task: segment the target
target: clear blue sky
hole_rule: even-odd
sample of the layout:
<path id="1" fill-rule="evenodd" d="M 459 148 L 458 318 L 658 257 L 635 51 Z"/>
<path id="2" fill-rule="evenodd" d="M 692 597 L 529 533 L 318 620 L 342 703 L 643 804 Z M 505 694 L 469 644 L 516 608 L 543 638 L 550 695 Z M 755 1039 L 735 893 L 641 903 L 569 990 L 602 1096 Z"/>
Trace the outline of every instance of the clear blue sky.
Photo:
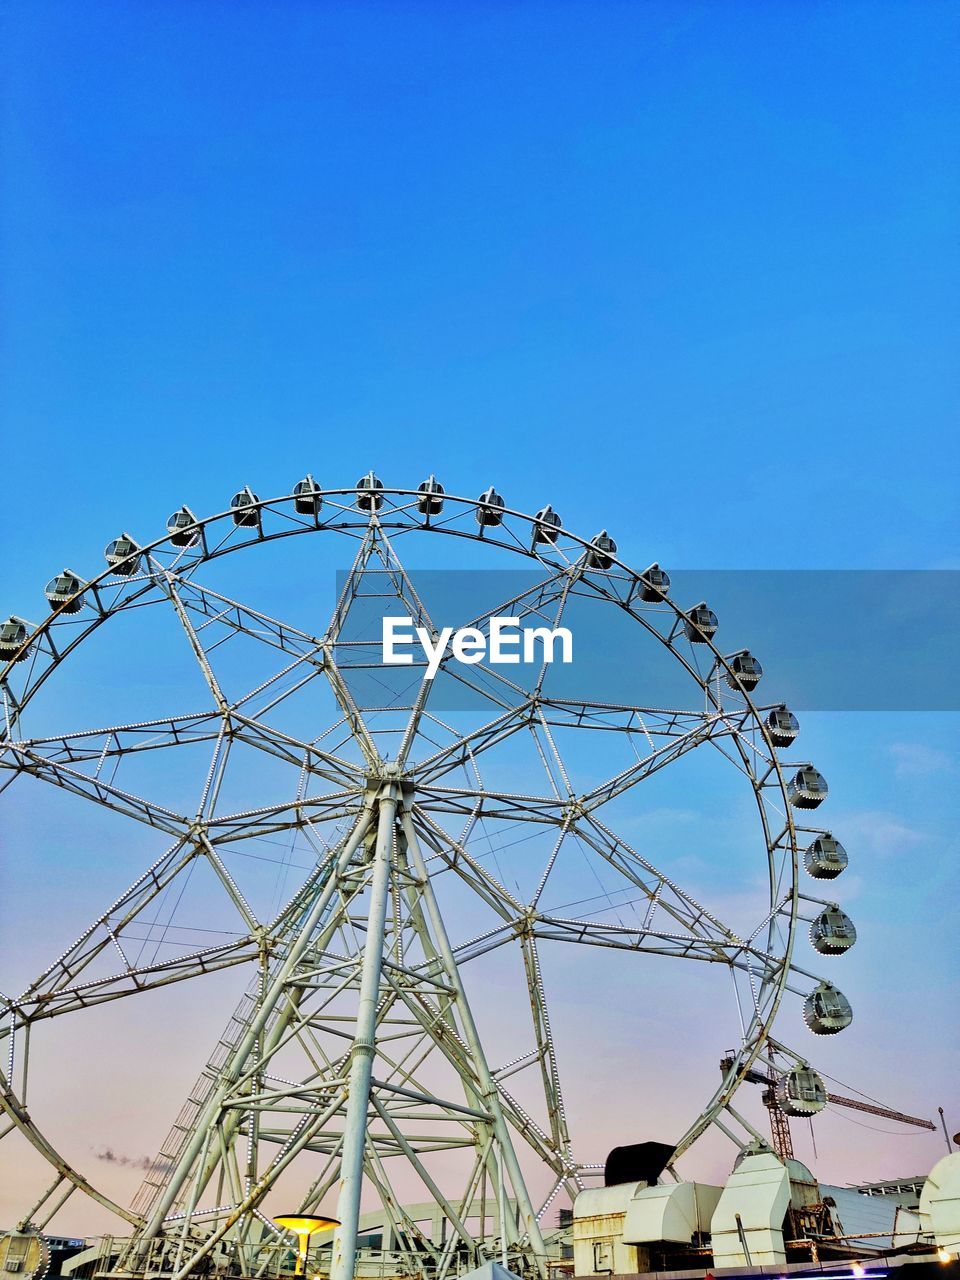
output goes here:
<path id="1" fill-rule="evenodd" d="M 5 539 L 32 532 L 5 596 L 25 610 L 24 589 L 64 557 L 98 553 L 117 524 L 156 524 L 184 497 L 206 509 L 247 479 L 279 493 L 308 466 L 347 483 L 372 462 L 395 481 L 435 469 L 453 490 L 498 482 L 521 506 L 547 496 L 596 520 L 657 534 L 663 559 L 675 564 L 954 565 L 957 398 L 958 14 L 941 3 L 507 4 L 23 3 L 5 8 L 4 23 L 4 305 Z M 70 485 L 68 503 L 40 493 L 49 484 Z"/>
<path id="2" fill-rule="evenodd" d="M 107 541 L 124 528 L 146 541 L 182 501 L 201 513 L 221 509 L 244 482 L 264 496 L 285 492 L 308 468 L 328 486 L 347 485 L 372 466 L 390 483 L 415 484 L 433 470 L 451 491 L 475 494 L 492 482 L 520 509 L 551 501 L 579 531 L 609 526 L 628 561 L 683 567 L 960 567 L 957 477 L 960 136 L 958 8 L 938 2 L 510 3 L 22 2 L 0 16 L 4 188 L 0 205 L 2 296 L 3 557 L 0 611 L 40 617 L 42 583 L 65 564 L 92 575 Z M 823 716 L 804 721 L 806 741 L 842 799 L 865 929 L 850 971 L 865 1014 L 837 1073 L 915 1112 L 949 1100 L 946 1060 L 905 1082 L 890 1031 L 907 1005 L 918 1037 L 949 1000 L 951 940 L 939 903 L 956 898 L 956 717 Z M 832 1143 L 840 1173 L 897 1175 L 929 1167 L 936 1150 L 911 1137 L 902 1148 L 850 1127 L 860 1147 Z M 900 928 L 906 947 L 893 965 L 888 941 Z"/>

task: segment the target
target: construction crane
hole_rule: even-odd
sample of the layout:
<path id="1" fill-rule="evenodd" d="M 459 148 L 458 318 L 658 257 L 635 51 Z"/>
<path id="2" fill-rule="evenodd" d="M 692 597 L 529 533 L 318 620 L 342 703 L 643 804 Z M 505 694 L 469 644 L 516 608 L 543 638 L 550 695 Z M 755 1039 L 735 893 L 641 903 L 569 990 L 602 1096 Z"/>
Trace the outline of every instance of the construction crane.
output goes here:
<path id="1" fill-rule="evenodd" d="M 745 1081 L 765 1086 L 762 1099 L 769 1112 L 773 1151 L 783 1160 L 795 1158 L 788 1115 L 782 1110 L 776 1095 L 777 1075 L 772 1064 L 765 1073 L 750 1068 L 743 1077 Z M 929 1120 L 909 1115 L 897 1110 L 840 1095 L 826 1092 L 826 1102 L 841 1106 L 922 1129 L 935 1130 L 937 1126 Z M 731 1053 L 721 1059 L 721 1069 L 725 1074 L 733 1066 L 734 1058 Z"/>

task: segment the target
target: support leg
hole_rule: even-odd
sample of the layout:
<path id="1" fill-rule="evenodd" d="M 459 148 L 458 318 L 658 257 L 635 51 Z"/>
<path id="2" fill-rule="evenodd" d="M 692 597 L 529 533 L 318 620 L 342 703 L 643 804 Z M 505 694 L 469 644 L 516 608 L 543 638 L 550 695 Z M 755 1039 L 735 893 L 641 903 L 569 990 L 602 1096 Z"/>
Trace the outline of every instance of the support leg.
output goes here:
<path id="1" fill-rule="evenodd" d="M 398 794 L 396 786 L 388 783 L 380 797 L 377 835 L 367 931 L 365 940 L 355 1038 L 351 1055 L 337 1216 L 341 1223 L 334 1235 L 330 1280 L 354 1280 L 365 1143 L 375 1042 L 377 1004 L 379 1000 L 384 944 L 384 933 L 389 896 Z"/>

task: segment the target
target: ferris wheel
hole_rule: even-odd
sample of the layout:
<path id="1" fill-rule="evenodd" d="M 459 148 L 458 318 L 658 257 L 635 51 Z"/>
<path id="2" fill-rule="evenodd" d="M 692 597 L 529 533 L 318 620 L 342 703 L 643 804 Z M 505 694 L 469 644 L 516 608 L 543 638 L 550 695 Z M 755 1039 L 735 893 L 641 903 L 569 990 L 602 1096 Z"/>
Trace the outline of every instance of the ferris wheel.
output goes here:
<path id="1" fill-rule="evenodd" d="M 807 1058 L 772 1035 L 781 1004 L 797 997 L 810 1032 L 832 1036 L 851 1023 L 851 1006 L 834 984 L 809 972 L 794 953 L 801 931 L 823 957 L 847 951 L 857 934 L 838 904 L 809 892 L 843 872 L 848 856 L 831 831 L 807 824 L 828 793 L 823 775 L 793 751 L 800 724 L 786 705 L 758 700 L 762 666 L 747 649 L 725 654 L 711 607 L 676 603 L 664 568 L 629 569 L 608 532 L 577 537 L 550 506 L 525 516 L 490 487 L 476 499 L 450 496 L 433 476 L 414 489 L 388 488 L 371 472 L 350 488 L 324 489 L 308 474 L 289 494 L 264 500 L 245 487 L 223 512 L 203 519 L 182 506 L 152 542 L 123 533 L 106 547 L 107 568 L 92 579 L 65 569 L 46 586 L 49 613 L 39 624 L 14 616 L 0 627 L 4 711 L 0 787 L 58 788 L 74 806 L 109 810 L 113 828 L 163 842 L 162 851 L 17 995 L 2 995 L 4 1137 L 20 1133 L 51 1166 L 52 1184 L 23 1213 L 41 1229 L 78 1190 L 115 1215 L 122 1242 L 102 1265 L 114 1274 L 279 1273 L 291 1256 L 276 1197 L 293 1194 L 301 1217 L 333 1212 L 332 1280 L 350 1280 L 357 1267 L 363 1192 L 382 1204 L 392 1247 L 408 1273 L 441 1277 L 496 1256 L 534 1272 L 545 1267 L 544 1213 L 558 1195 L 576 1196 L 600 1157 L 565 1109 L 563 1060 L 552 1026 L 548 959 L 570 944 L 637 966 L 685 961 L 726 985 L 732 1042 L 719 1084 L 691 1107 L 684 1132 L 669 1144 L 668 1169 L 711 1128 L 742 1146 L 762 1138 L 733 1102 L 739 1085 L 764 1068 L 786 1115 L 814 1115 L 828 1095 Z M 25 1102 L 49 1021 L 116 1002 L 120 1012 L 175 983 L 192 990 L 232 968 L 249 976 L 238 1005 L 209 1016 L 221 1035 L 130 1205 L 121 1203 L 71 1162 Z M 498 616 L 554 627 L 593 617 L 591 636 L 627 629 L 680 677 L 690 696 L 683 705 L 569 695 L 545 661 L 505 667 L 444 656 L 435 681 L 418 664 L 384 667 L 379 620 L 399 613 L 435 637 L 430 572 L 462 586 L 464 566 L 506 571 L 504 598 L 485 600 L 470 581 L 465 621 L 483 637 Z M 763 894 L 748 925 L 729 923 L 627 831 L 654 777 L 704 754 L 721 761 L 750 804 Z M 190 663 L 198 705 L 80 729 L 59 721 L 72 668 L 128 619 L 132 637 L 107 652 L 150 656 L 138 684 L 163 697 L 161 643 Z M 529 1021 L 510 1027 L 511 1057 L 477 1012 L 491 992 L 471 976 L 489 956 L 510 956 Z M 344 566 L 332 611 L 316 622 L 318 544 Z M 304 534 L 297 573 L 239 574 L 268 545 L 288 557 Z M 406 1209 L 415 1188 L 445 1221 L 438 1238 Z M 247 599 L 226 580 L 256 579 L 272 603 Z M 436 570 L 408 569 L 431 546 L 445 548 Z"/>

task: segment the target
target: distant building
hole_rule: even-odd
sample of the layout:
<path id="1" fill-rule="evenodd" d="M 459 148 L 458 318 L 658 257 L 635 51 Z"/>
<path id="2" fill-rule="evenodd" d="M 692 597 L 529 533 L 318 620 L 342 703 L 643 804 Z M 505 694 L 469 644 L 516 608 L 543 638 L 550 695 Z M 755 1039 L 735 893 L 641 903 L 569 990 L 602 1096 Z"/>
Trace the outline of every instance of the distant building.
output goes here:
<path id="1" fill-rule="evenodd" d="M 916 1212 L 919 1205 L 920 1196 L 925 1180 L 925 1176 L 912 1177 L 857 1185 L 854 1189 L 863 1196 L 880 1197 L 894 1201 L 900 1207 Z"/>

